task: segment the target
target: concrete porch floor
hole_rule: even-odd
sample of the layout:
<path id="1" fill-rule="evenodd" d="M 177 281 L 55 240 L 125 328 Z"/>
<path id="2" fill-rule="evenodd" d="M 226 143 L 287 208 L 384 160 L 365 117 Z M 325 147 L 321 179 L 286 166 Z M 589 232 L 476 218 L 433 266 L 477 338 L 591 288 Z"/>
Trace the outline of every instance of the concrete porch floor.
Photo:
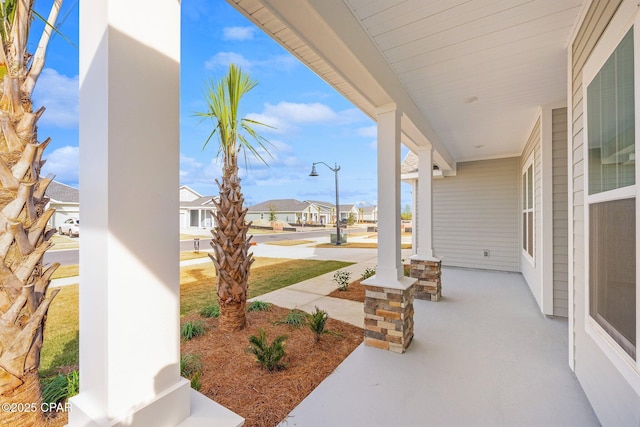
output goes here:
<path id="1" fill-rule="evenodd" d="M 401 355 L 361 345 L 282 422 L 280 426 L 397 426 L 599 426 L 598 421 L 568 364 L 567 319 L 544 318 L 540 312 L 522 276 L 517 274 L 445 268 L 442 273 L 443 297 L 438 303 L 415 301 L 415 337 L 408 351 Z"/>

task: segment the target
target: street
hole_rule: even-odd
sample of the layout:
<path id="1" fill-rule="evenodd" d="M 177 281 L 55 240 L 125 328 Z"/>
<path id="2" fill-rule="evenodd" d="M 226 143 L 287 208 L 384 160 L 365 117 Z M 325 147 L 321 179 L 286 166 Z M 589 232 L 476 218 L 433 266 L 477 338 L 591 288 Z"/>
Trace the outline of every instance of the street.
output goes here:
<path id="1" fill-rule="evenodd" d="M 330 229 L 326 228 L 320 229 L 315 229 L 309 228 L 304 231 L 254 235 L 252 241 L 259 243 L 265 243 L 270 241 L 293 240 L 302 240 L 308 238 L 328 237 L 331 233 L 335 233 L 335 229 Z M 66 249 L 68 250 L 50 251 L 46 252 L 44 256 L 44 264 L 51 264 L 57 262 L 63 265 L 71 265 L 79 263 L 79 253 L 78 249 Z M 180 242 L 180 251 L 189 251 L 194 249 L 194 240 L 185 240 Z M 210 238 L 200 238 L 200 250 L 210 250 Z M 362 230 L 357 228 L 344 228 L 340 230 L 343 232 Z"/>

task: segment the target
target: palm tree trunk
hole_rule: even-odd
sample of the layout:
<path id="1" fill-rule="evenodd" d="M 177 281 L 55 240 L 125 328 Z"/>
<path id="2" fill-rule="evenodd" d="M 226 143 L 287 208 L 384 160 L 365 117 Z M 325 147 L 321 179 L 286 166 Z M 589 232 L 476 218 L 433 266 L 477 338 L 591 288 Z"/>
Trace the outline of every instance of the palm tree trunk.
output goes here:
<path id="1" fill-rule="evenodd" d="M 44 418 L 41 409 L 41 397 L 40 384 L 37 369 L 28 373 L 23 377 L 24 383 L 19 387 L 6 394 L 0 396 L 0 404 L 2 408 L 2 412 L 0 412 L 0 420 L 3 426 L 41 426 L 44 422 Z"/>
<path id="2" fill-rule="evenodd" d="M 250 267 L 254 260 L 252 255 L 249 251 L 251 236 L 247 239 L 247 232 L 250 226 L 244 223 L 247 209 L 243 207 L 244 199 L 241 190 L 236 157 L 234 157 L 223 167 L 223 174 L 221 182 L 216 180 L 220 193 L 220 199 L 213 201 L 216 208 L 216 227 L 212 232 L 213 238 L 211 243 L 214 250 L 214 256 L 210 255 L 217 272 L 217 293 L 220 306 L 220 329 L 224 331 L 236 331 L 246 328 L 246 315 L 245 310 L 247 295 Z"/>
<path id="3" fill-rule="evenodd" d="M 37 412 L 21 411 L 0 413 L 0 419 L 4 425 L 28 426 L 41 425 L 40 401 L 41 397 L 38 371 L 47 311 L 58 290 L 46 294 L 51 276 L 60 264 L 44 268 L 42 262 L 43 255 L 52 244 L 49 240 L 55 231 L 47 229 L 47 223 L 55 211 L 47 207 L 49 200 L 44 194 L 53 177 L 40 178 L 40 170 L 44 162 L 42 155 L 50 140 L 38 143 L 36 123 L 45 109 L 32 112 L 31 91 L 42 68 L 40 62 L 31 70 L 26 49 L 33 0 L 17 0 L 12 20 L 3 15 L 3 37 L 11 36 L 3 41 L 4 50 L 0 49 L 0 212 L 0 403 L 37 405 Z M 41 38 L 37 56 L 38 61 L 44 58 L 49 36 Z M 62 1 L 55 0 L 49 18 L 55 20 Z M 7 25 L 12 28 L 6 32 Z"/>

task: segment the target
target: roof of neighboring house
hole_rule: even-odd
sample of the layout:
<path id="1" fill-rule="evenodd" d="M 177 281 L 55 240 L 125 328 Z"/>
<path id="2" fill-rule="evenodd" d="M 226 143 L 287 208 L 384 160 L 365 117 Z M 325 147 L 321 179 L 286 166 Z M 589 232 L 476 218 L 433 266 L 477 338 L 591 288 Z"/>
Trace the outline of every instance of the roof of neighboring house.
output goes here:
<path id="1" fill-rule="evenodd" d="M 203 196 L 191 201 L 180 201 L 180 208 L 199 207 L 203 207 L 209 205 L 213 207 L 212 199 L 215 198 L 212 196 Z"/>
<path id="2" fill-rule="evenodd" d="M 298 200 L 294 199 L 273 199 L 248 207 L 248 212 L 270 212 L 272 209 L 276 212 L 301 212 L 308 208 L 310 204 L 309 202 L 302 202 Z"/>
<path id="3" fill-rule="evenodd" d="M 45 196 L 50 198 L 52 201 L 64 203 L 79 203 L 79 190 L 75 188 L 57 181 L 52 181 L 46 189 Z"/>
<path id="4" fill-rule="evenodd" d="M 362 210 L 363 214 L 368 214 L 372 213 L 377 210 L 377 206 L 362 206 L 360 209 Z"/>

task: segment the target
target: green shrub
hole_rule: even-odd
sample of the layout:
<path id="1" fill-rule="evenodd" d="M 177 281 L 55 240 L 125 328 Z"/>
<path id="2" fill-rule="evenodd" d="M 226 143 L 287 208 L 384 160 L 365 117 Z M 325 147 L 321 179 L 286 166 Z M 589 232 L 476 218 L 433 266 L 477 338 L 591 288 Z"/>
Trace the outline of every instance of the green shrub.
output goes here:
<path id="1" fill-rule="evenodd" d="M 247 306 L 247 310 L 248 312 L 259 311 L 269 311 L 271 307 L 271 303 L 260 301 L 253 301 Z"/>
<path id="2" fill-rule="evenodd" d="M 249 341 L 250 345 L 247 349 L 247 352 L 252 353 L 262 368 L 271 371 L 283 369 L 286 366 L 279 361 L 286 355 L 284 341 L 289 337 L 285 335 L 281 335 L 274 339 L 272 343 L 269 345 L 264 329 L 259 329 L 259 336 L 253 335 L 249 336 Z"/>
<path id="3" fill-rule="evenodd" d="M 376 274 L 376 267 L 372 268 L 367 267 L 361 275 L 361 280 L 364 280 L 373 276 Z"/>
<path id="4" fill-rule="evenodd" d="M 316 342 L 319 342 L 323 334 L 329 334 L 338 336 L 342 336 L 339 333 L 331 331 L 325 330 L 326 323 L 329 317 L 327 311 L 321 310 L 316 306 L 315 311 L 308 316 L 308 325 L 312 332 L 314 333 Z"/>
<path id="5" fill-rule="evenodd" d="M 183 340 L 190 340 L 198 336 L 205 334 L 206 330 L 205 324 L 200 321 L 189 321 L 182 324 L 181 329 L 181 336 Z"/>
<path id="6" fill-rule="evenodd" d="M 300 310 L 294 309 L 290 311 L 285 319 L 275 322 L 275 324 L 286 324 L 297 328 L 305 325 L 307 318 L 307 314 Z"/>
<path id="7" fill-rule="evenodd" d="M 63 401 L 79 393 L 79 375 L 78 371 L 73 371 L 66 375 L 60 374 L 50 379 L 43 381 L 42 398 L 43 403 L 54 404 Z"/>
<path id="8" fill-rule="evenodd" d="M 343 291 L 349 290 L 348 289 L 350 283 L 351 273 L 345 270 L 339 270 L 334 273 L 333 280 L 338 286 L 338 290 Z"/>
<path id="9" fill-rule="evenodd" d="M 215 318 L 219 317 L 220 313 L 220 309 L 219 305 L 215 304 L 211 304 L 206 306 L 201 309 L 199 313 L 202 317 L 209 318 Z"/>
<path id="10" fill-rule="evenodd" d="M 201 387 L 200 377 L 202 373 L 202 366 L 201 359 L 200 355 L 194 354 L 181 354 L 180 363 L 180 375 L 190 380 L 191 384 L 191 387 L 195 390 L 199 391 Z"/>

